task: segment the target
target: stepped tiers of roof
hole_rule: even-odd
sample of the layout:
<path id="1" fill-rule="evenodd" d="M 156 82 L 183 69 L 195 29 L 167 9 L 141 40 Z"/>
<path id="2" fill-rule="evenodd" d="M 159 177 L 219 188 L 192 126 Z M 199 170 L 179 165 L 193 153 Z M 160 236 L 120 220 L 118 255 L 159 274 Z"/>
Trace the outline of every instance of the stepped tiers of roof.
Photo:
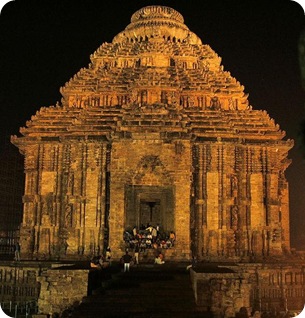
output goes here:
<path id="1" fill-rule="evenodd" d="M 134 103 L 138 104 L 141 108 L 153 104 L 164 103 L 174 107 L 181 105 L 185 108 L 196 107 L 203 109 L 243 110 L 248 108 L 247 95 L 244 94 L 244 87 L 227 72 L 223 70 L 219 56 L 207 45 L 202 45 L 201 40 L 183 24 L 183 17 L 176 11 L 170 8 L 151 6 L 139 10 L 132 16 L 131 23 L 125 30 L 114 37 L 112 43 L 104 43 L 91 56 L 91 63 L 88 68 L 81 69 L 61 90 L 64 99 L 63 104 L 67 107 L 77 107 L 84 108 L 97 106 L 104 107 Z"/>
<path id="2" fill-rule="evenodd" d="M 163 233 L 174 231 L 176 235 L 175 247 L 165 252 L 167 259 L 185 260 L 194 255 L 199 259 L 218 260 L 259 258 L 290 253 L 288 184 L 285 177 L 285 170 L 289 166 L 288 151 L 293 147 L 293 140 L 284 140 L 285 134 L 266 111 L 256 110 L 250 106 L 242 85 L 223 68 L 220 57 L 184 24 L 183 16 L 172 8 L 160 6 L 147 6 L 132 14 L 131 23 L 109 43 L 104 43 L 92 54 L 89 67 L 81 69 L 61 90 L 62 100 L 54 106 L 42 107 L 20 130 L 22 137 L 12 136 L 11 140 L 25 156 L 25 187 L 23 219 L 20 232 L 23 258 L 84 258 L 103 253 L 106 246 L 111 246 L 114 258 L 119 258 L 124 250 L 123 231 L 148 223 L 161 225 Z"/>

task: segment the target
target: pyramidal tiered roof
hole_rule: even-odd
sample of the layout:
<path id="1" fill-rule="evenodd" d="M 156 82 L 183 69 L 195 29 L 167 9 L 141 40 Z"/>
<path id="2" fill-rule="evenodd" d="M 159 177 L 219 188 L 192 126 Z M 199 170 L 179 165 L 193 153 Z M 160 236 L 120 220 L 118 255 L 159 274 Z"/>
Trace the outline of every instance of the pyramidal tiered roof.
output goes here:
<path id="1" fill-rule="evenodd" d="M 197 35 L 190 31 L 184 23 L 183 16 L 172 8 L 161 6 L 148 6 L 139 10 L 132 15 L 130 24 L 113 39 L 112 43 L 104 43 L 90 56 L 91 62 L 87 68 L 83 68 L 60 89 L 63 98 L 60 105 L 41 108 L 20 131 L 28 140 L 39 138 L 69 136 L 103 136 L 110 139 L 114 132 L 126 136 L 136 132 L 157 132 L 167 136 L 188 136 L 205 138 L 241 138 L 264 141 L 280 141 L 285 135 L 265 111 L 252 110 L 242 85 L 223 68 L 220 57 L 207 45 L 203 44 Z"/>

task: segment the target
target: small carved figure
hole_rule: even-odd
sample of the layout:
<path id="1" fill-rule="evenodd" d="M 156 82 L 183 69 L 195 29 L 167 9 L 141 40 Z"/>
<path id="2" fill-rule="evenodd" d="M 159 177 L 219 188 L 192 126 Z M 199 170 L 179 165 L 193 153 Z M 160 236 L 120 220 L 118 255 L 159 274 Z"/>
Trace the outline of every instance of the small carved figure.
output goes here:
<path id="1" fill-rule="evenodd" d="M 228 103 L 229 101 L 229 109 L 232 110 L 236 110 L 236 106 L 233 100 L 233 98 L 229 98 Z"/>
<path id="2" fill-rule="evenodd" d="M 220 102 L 217 96 L 213 96 L 211 99 L 210 106 L 210 108 L 216 110 L 220 109 Z"/>
<path id="3" fill-rule="evenodd" d="M 236 197 L 237 196 L 238 186 L 238 180 L 236 175 L 232 175 L 231 178 L 231 195 L 232 197 Z"/>
<path id="4" fill-rule="evenodd" d="M 231 226 L 233 227 L 237 227 L 238 223 L 238 208 L 235 204 L 231 209 Z"/>
<path id="5" fill-rule="evenodd" d="M 72 226 L 72 213 L 73 209 L 71 204 L 67 204 L 65 208 L 65 226 L 70 227 Z"/>
<path id="6" fill-rule="evenodd" d="M 72 194 L 73 192 L 74 177 L 73 173 L 70 173 L 68 177 L 67 188 L 67 193 L 68 193 Z"/>
<path id="7" fill-rule="evenodd" d="M 172 92 L 170 96 L 170 102 L 173 106 L 174 105 L 177 103 L 177 99 L 176 94 L 175 92 Z"/>
<path id="8" fill-rule="evenodd" d="M 130 102 L 132 103 L 136 103 L 138 99 L 138 92 L 134 90 L 133 90 L 130 97 Z"/>

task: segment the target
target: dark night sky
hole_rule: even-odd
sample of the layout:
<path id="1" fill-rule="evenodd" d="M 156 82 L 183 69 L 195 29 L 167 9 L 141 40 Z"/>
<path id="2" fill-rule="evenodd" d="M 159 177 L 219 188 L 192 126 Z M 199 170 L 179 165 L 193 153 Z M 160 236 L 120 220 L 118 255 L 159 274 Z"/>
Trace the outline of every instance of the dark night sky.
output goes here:
<path id="1" fill-rule="evenodd" d="M 132 14 L 143 6 L 157 4 L 171 6 L 183 15 L 187 26 L 201 38 L 204 44 L 209 44 L 222 59 L 225 70 L 230 71 L 233 76 L 245 86 L 245 90 L 254 109 L 265 109 L 287 134 L 287 138 L 294 139 L 296 144 L 289 157 L 294 161 L 285 173 L 290 184 L 292 246 L 305 249 L 305 197 L 304 193 L 305 163 L 298 145 L 298 137 L 300 122 L 304 117 L 305 94 L 301 87 L 297 48 L 300 31 L 305 28 L 305 19 L 304 12 L 298 3 L 288 0 L 266 1 L 218 0 L 140 1 L 132 0 L 128 1 L 88 0 L 84 1 L 58 0 L 25 0 L 16 0 L 9 3 L 3 8 L 0 18 L 0 97 L 1 117 L 0 138 L 2 146 L 9 135 L 18 134 L 18 130 L 42 106 L 55 105 L 61 98 L 59 90 L 80 68 L 87 67 L 90 61 L 89 56 L 104 42 L 111 42 L 114 36 L 126 27 Z"/>

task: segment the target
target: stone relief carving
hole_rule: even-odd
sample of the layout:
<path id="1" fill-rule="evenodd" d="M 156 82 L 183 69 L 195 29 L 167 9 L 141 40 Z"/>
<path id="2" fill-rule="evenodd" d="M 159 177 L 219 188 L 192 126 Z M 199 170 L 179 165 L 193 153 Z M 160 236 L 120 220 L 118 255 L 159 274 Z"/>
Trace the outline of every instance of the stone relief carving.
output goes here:
<path id="1" fill-rule="evenodd" d="M 219 99 L 215 94 L 211 99 L 210 104 L 210 108 L 216 110 L 220 109 L 221 107 L 221 105 Z"/>
<path id="2" fill-rule="evenodd" d="M 233 228 L 237 228 L 238 226 L 238 222 L 239 218 L 238 213 L 238 206 L 235 205 L 231 207 L 231 227 Z"/>
<path id="3" fill-rule="evenodd" d="M 64 221 L 65 227 L 72 227 L 73 225 L 73 205 L 71 204 L 66 204 L 65 209 L 65 223 Z"/>
<path id="4" fill-rule="evenodd" d="M 231 196 L 236 198 L 237 197 L 238 189 L 238 179 L 236 175 L 231 175 Z"/>

